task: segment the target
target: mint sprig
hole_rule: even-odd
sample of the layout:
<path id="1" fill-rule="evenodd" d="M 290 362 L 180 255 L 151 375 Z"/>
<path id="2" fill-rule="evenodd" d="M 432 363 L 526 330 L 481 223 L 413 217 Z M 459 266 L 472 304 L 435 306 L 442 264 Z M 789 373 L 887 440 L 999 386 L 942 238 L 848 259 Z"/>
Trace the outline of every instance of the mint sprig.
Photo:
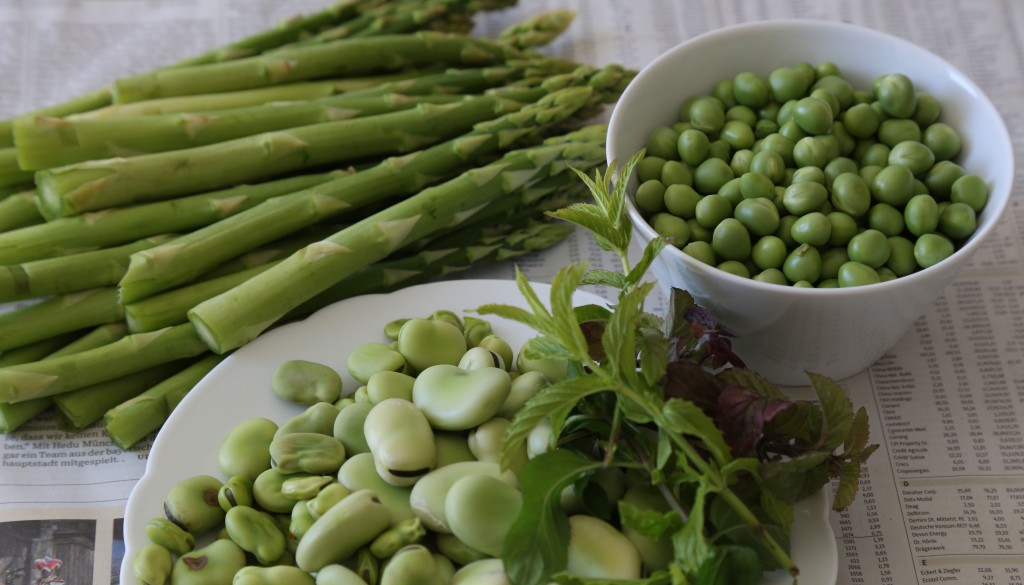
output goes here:
<path id="1" fill-rule="evenodd" d="M 570 376 L 541 390 L 519 410 L 506 433 L 502 465 L 507 467 L 535 427 L 549 421 L 555 441 L 552 450 L 529 461 L 522 470 L 523 510 L 507 537 L 503 558 L 506 573 L 515 585 L 540 585 L 551 582 L 598 585 L 605 581 L 567 575 L 568 516 L 560 504 L 563 490 L 570 485 L 602 515 L 615 514 L 621 524 L 659 534 L 671 548 L 672 562 L 636 583 L 755 583 L 764 571 L 782 567 L 796 577 L 798 570 L 788 555 L 786 536 L 793 518 L 792 503 L 821 489 L 833 477 L 839 477 L 835 506 L 843 507 L 854 499 L 861 465 L 877 446 L 868 444 L 866 411 L 853 412 L 849 399 L 840 387 L 825 377 L 809 374 L 819 403 L 792 400 L 762 377 L 746 369 L 730 347 L 733 333 L 683 291 L 673 290 L 667 319 L 645 312 L 644 303 L 655 284 L 641 281 L 665 243 L 660 237 L 651 240 L 634 266 L 628 250 L 632 233 L 625 206 L 627 178 L 644 155 L 642 150 L 628 160 L 614 186 L 615 164 L 592 177 L 576 171 L 593 195 L 593 203 L 578 203 L 548 214 L 590 230 L 600 247 L 619 256 L 622 271 L 591 270 L 583 263 L 570 264 L 554 276 L 548 306 L 543 303 L 518 269 L 515 278 L 530 310 L 503 305 L 483 305 L 477 312 L 502 316 L 531 326 L 540 336 L 531 343 L 532 357 L 568 360 Z M 665 499 L 665 514 L 595 500 L 594 493 L 603 494 L 596 472 L 609 468 L 647 483 Z M 590 283 L 619 289 L 612 307 L 572 307 L 572 296 L 576 289 Z"/>

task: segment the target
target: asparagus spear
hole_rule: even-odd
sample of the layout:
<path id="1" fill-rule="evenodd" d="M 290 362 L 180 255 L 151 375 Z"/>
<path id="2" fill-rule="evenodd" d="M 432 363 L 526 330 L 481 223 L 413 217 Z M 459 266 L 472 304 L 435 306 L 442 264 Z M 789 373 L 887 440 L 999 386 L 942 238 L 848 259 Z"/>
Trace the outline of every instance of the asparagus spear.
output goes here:
<path id="1" fill-rule="evenodd" d="M 0 203 L 0 232 L 6 231 L 38 224 L 44 221 L 37 208 L 35 191 L 24 191 L 5 197 Z"/>
<path id="2" fill-rule="evenodd" d="M 497 96 L 472 96 L 457 103 L 440 105 L 422 104 L 413 109 L 376 116 L 311 125 L 193 148 L 121 159 L 88 162 L 41 171 L 36 174 L 37 189 L 44 215 L 59 217 L 134 203 L 164 199 L 228 186 L 312 167 L 386 154 L 409 152 L 467 131 L 476 123 L 523 106 Z"/>
<path id="3" fill-rule="evenodd" d="M 420 104 L 452 104 L 466 97 L 450 95 L 407 96 L 399 94 L 385 94 L 377 96 L 337 96 L 310 101 L 287 103 L 277 103 L 207 112 L 154 115 L 135 118 L 116 118 L 81 120 L 67 120 L 45 117 L 22 117 L 16 120 L 14 129 L 17 145 L 18 163 L 22 169 L 38 170 L 92 160 L 131 156 L 191 148 L 272 131 L 328 122 L 352 119 L 411 109 Z"/>
<path id="4" fill-rule="evenodd" d="M 514 24 L 501 32 L 498 38 L 503 42 L 519 49 L 527 49 L 548 44 L 565 31 L 574 19 L 576 13 L 566 10 L 559 10 L 541 13 L 522 22 Z"/>
<path id="5" fill-rule="evenodd" d="M 367 38 L 345 39 L 312 46 L 297 47 L 270 54 L 213 64 L 160 70 L 141 75 L 119 79 L 115 84 L 116 102 L 123 103 L 163 97 L 239 90 L 320 78 L 361 75 L 380 70 L 395 70 L 411 66 L 439 63 L 474 66 L 491 65 L 521 56 L 521 52 L 508 46 L 484 40 L 433 32 L 420 32 L 407 35 L 385 35 Z"/>
<path id="6" fill-rule="evenodd" d="M 334 179 L 347 173 L 337 171 L 282 179 L 254 185 L 246 185 L 199 195 L 155 203 L 83 214 L 79 216 L 59 219 L 0 234 L 0 264 L 16 264 L 131 242 L 143 238 L 165 233 L 182 232 L 209 224 L 255 205 L 272 197 L 301 190 Z"/>
<path id="7" fill-rule="evenodd" d="M 158 235 L 124 245 L 64 256 L 49 258 L 18 264 L 0 266 L 0 302 L 49 296 L 96 288 L 115 286 L 128 268 L 130 254 L 173 240 L 171 235 Z"/>
<path id="8" fill-rule="evenodd" d="M 294 254 L 275 267 L 249 280 L 228 292 L 200 304 L 188 313 L 197 333 L 218 354 L 236 348 L 250 341 L 293 309 L 361 268 L 379 260 L 409 242 L 429 235 L 444 227 L 466 223 L 482 207 L 522 186 L 563 170 L 567 162 L 579 156 L 598 161 L 603 159 L 603 145 L 567 143 L 547 145 L 508 153 L 495 163 L 469 171 L 452 180 L 427 189 Z"/>
<path id="9" fill-rule="evenodd" d="M 467 0 L 431 0 L 427 2 L 420 0 L 409 1 L 397 0 L 365 11 L 357 17 L 336 26 L 323 30 L 315 35 L 278 48 L 270 53 L 277 52 L 299 46 L 306 46 L 355 37 L 362 37 L 386 34 L 400 34 L 422 29 L 433 21 L 445 17 L 453 10 L 458 10 L 468 4 Z"/>
<path id="10" fill-rule="evenodd" d="M 119 285 L 123 301 L 130 303 L 155 293 L 190 281 L 224 261 L 254 247 L 282 237 L 290 232 L 345 211 L 393 196 L 410 194 L 461 169 L 469 162 L 491 153 L 528 134 L 535 128 L 563 120 L 582 106 L 592 96 L 589 87 L 569 88 L 550 94 L 522 110 L 477 126 L 466 135 L 409 156 L 387 159 L 375 167 L 304 191 L 277 198 L 179 239 L 174 246 L 162 246 L 132 255 L 128 270 Z"/>
<path id="11" fill-rule="evenodd" d="M 21 169 L 18 164 L 17 151 L 15 148 L 0 148 L 0 187 L 13 186 L 29 184 L 33 181 L 33 173 L 29 171 Z"/>
<path id="12" fill-rule="evenodd" d="M 94 422 L 101 419 L 106 411 L 135 397 L 159 382 L 182 371 L 190 364 L 192 360 L 179 360 L 161 364 L 111 380 L 103 382 L 52 397 L 52 401 L 57 408 L 57 421 L 60 429 L 70 432 L 79 432 Z"/>
<path id="13" fill-rule="evenodd" d="M 15 310 L 0 314 L 0 350 L 11 349 L 63 334 L 102 324 L 124 320 L 123 306 L 118 302 L 117 288 L 108 287 L 71 293 Z"/>
<path id="14" fill-rule="evenodd" d="M 126 327 L 122 322 L 99 326 L 89 333 L 75 340 L 75 334 L 66 334 L 52 338 L 21 348 L 4 353 L 0 358 L 0 367 L 4 367 L 36 361 L 46 357 L 58 357 L 105 345 L 123 337 L 127 331 Z M 10 433 L 51 405 L 54 400 L 50 397 L 41 397 L 17 403 L 0 403 L 0 434 Z"/>
<path id="15" fill-rule="evenodd" d="M 135 397 L 108 410 L 103 416 L 105 430 L 115 444 L 124 449 L 129 449 L 149 434 L 159 429 L 179 402 L 199 381 L 227 356 L 215 354 L 207 354 L 201 359 L 174 375 L 169 377 Z"/>
<path id="16" fill-rule="evenodd" d="M 113 104 L 107 107 L 66 117 L 67 120 L 86 120 L 116 117 L 132 117 L 163 114 L 213 111 L 282 102 L 313 100 L 366 89 L 397 81 L 442 73 L 443 68 L 409 69 L 395 73 L 355 78 L 337 79 L 296 83 L 232 92 L 171 97 L 124 104 Z M 475 91 L 467 90 L 452 93 L 475 93 Z"/>
<path id="17" fill-rule="evenodd" d="M 209 350 L 191 325 L 184 324 L 151 332 L 129 335 L 113 343 L 73 354 L 9 367 L 0 369 L 0 402 L 20 402 L 44 396 L 53 396 L 117 378 L 164 363 L 197 356 Z"/>

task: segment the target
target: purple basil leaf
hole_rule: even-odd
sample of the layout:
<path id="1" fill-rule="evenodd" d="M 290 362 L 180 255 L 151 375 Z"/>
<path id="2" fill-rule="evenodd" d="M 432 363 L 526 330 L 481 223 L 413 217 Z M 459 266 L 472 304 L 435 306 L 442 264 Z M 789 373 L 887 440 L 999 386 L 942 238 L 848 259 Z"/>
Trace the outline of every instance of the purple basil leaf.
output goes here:
<path id="1" fill-rule="evenodd" d="M 753 391 L 739 386 L 728 385 L 719 393 L 715 422 L 722 432 L 735 457 L 750 456 L 755 454 L 758 443 L 762 438 L 765 425 L 777 415 L 794 405 L 794 401 L 782 399 L 765 399 Z"/>
<path id="2" fill-rule="evenodd" d="M 673 361 L 668 364 L 665 375 L 662 382 L 665 398 L 679 398 L 693 402 L 711 418 L 715 418 L 719 396 L 721 390 L 719 380 L 702 366 L 695 363 L 684 361 Z"/>

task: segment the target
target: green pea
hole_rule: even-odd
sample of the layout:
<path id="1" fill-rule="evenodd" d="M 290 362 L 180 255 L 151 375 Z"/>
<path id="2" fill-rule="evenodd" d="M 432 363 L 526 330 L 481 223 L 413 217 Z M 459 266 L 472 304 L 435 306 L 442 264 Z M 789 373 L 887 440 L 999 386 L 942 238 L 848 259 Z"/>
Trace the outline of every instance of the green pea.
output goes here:
<path id="1" fill-rule="evenodd" d="M 768 268 L 753 276 L 753 280 L 777 285 L 788 286 L 789 282 L 781 271 L 776 268 Z"/>
<path id="2" fill-rule="evenodd" d="M 898 277 L 888 268 L 884 266 L 876 270 L 876 274 L 878 275 L 880 282 L 887 282 L 891 280 L 894 280 Z"/>
<path id="3" fill-rule="evenodd" d="M 694 171 L 694 187 L 698 192 L 706 195 L 716 193 L 725 183 L 734 178 L 732 170 L 726 162 L 717 158 L 710 158 L 699 164 Z"/>
<path id="4" fill-rule="evenodd" d="M 761 151 L 772 151 L 778 153 L 782 158 L 784 165 L 789 167 L 794 165 L 793 151 L 795 142 L 780 134 L 776 133 L 764 138 L 761 144 Z"/>
<path id="5" fill-rule="evenodd" d="M 793 224 L 799 219 L 799 216 L 793 215 L 784 215 L 780 217 L 780 224 L 774 235 L 782 240 L 786 245 L 787 249 L 795 248 L 798 244 L 793 239 L 791 233 Z"/>
<path id="6" fill-rule="evenodd" d="M 917 106 L 917 97 L 913 83 L 907 76 L 899 73 L 893 73 L 884 76 L 874 84 L 874 94 L 884 111 L 895 118 L 908 118 L 913 115 Z"/>
<path id="7" fill-rule="evenodd" d="M 939 224 L 938 206 L 935 200 L 929 195 L 916 195 L 909 200 L 904 209 L 904 216 L 907 228 L 909 232 L 916 236 L 934 232 Z M 897 233 L 886 235 L 899 235 Z"/>
<path id="8" fill-rule="evenodd" d="M 732 147 L 723 139 L 719 139 L 711 142 L 709 146 L 708 158 L 719 159 L 727 163 L 731 160 Z"/>
<path id="9" fill-rule="evenodd" d="M 806 81 L 808 88 L 813 84 L 817 77 L 817 75 L 814 66 L 806 62 L 802 62 L 791 67 L 802 76 Z"/>
<path id="10" fill-rule="evenodd" d="M 795 119 L 791 119 L 781 124 L 779 131 L 779 133 L 795 143 L 797 141 L 809 135 L 800 128 Z"/>
<path id="11" fill-rule="evenodd" d="M 832 278 L 834 279 L 824 279 L 818 282 L 816 288 L 822 289 L 835 288 L 839 288 L 838 279 Z"/>
<path id="12" fill-rule="evenodd" d="M 841 247 L 827 248 L 821 255 L 822 268 L 821 269 L 821 278 L 829 279 L 838 277 L 840 266 L 849 261 L 849 258 L 845 248 Z"/>
<path id="13" fill-rule="evenodd" d="M 916 271 L 918 266 L 914 256 L 914 243 L 902 236 L 893 236 L 888 239 L 891 251 L 890 256 L 885 265 L 895 276 L 899 277 L 908 275 Z"/>
<path id="14" fill-rule="evenodd" d="M 882 169 L 884 167 L 873 165 L 869 165 L 867 166 L 863 166 L 859 169 L 858 174 L 869 186 L 873 180 Z"/>
<path id="15" fill-rule="evenodd" d="M 814 68 L 816 79 L 820 79 L 829 76 L 840 76 L 840 70 L 838 65 L 830 61 L 821 61 Z"/>
<path id="16" fill-rule="evenodd" d="M 672 184 L 666 188 L 664 196 L 664 206 L 671 214 L 684 219 L 690 219 L 695 217 L 697 203 L 700 199 L 700 195 L 690 186 L 686 184 Z"/>
<path id="17" fill-rule="evenodd" d="M 767 83 L 756 74 L 751 72 L 741 72 L 734 77 L 733 84 L 733 92 L 738 103 L 753 108 L 759 108 L 768 103 L 769 97 L 769 88 Z"/>
<path id="18" fill-rule="evenodd" d="M 723 104 L 725 108 L 730 108 L 739 105 L 734 94 L 734 81 L 731 79 L 723 79 L 716 83 L 711 94 Z"/>
<path id="19" fill-rule="evenodd" d="M 785 173 L 785 163 L 781 155 L 774 151 L 769 150 L 757 152 L 751 160 L 750 171 L 768 177 L 774 185 L 781 181 Z"/>
<path id="20" fill-rule="evenodd" d="M 821 256 L 817 249 L 808 244 L 801 244 L 789 254 L 784 262 L 782 270 L 787 279 L 792 282 L 803 280 L 811 282 L 815 282 L 819 279 L 821 271 Z"/>
<path id="21" fill-rule="evenodd" d="M 892 118 L 881 106 L 880 102 L 874 100 L 869 104 L 879 117 L 880 121 L 884 121 Z"/>
<path id="22" fill-rule="evenodd" d="M 695 99 L 689 108 L 689 121 L 693 129 L 708 133 L 718 132 L 724 124 L 725 120 L 725 110 L 721 101 L 712 97 L 706 96 L 702 96 Z"/>
<path id="23" fill-rule="evenodd" d="M 720 138 L 726 142 L 732 149 L 742 149 L 752 147 L 755 140 L 753 128 L 750 125 L 740 121 L 726 121 L 720 133 Z"/>
<path id="24" fill-rule="evenodd" d="M 735 176 L 741 176 L 749 171 L 750 164 L 754 156 L 754 152 L 749 149 L 742 149 L 734 152 L 730 161 L 730 166 Z"/>
<path id="25" fill-rule="evenodd" d="M 830 236 L 827 244 L 830 246 L 845 248 L 849 242 L 858 232 L 859 227 L 855 219 L 848 214 L 840 211 L 835 211 L 825 214 L 831 225 Z"/>
<path id="26" fill-rule="evenodd" d="M 816 136 L 807 136 L 797 141 L 793 150 L 793 157 L 797 166 L 801 167 L 812 166 L 820 168 L 824 168 L 831 159 L 828 144 Z"/>
<path id="27" fill-rule="evenodd" d="M 637 176 L 641 182 L 653 179 L 660 179 L 662 175 L 662 169 L 666 161 L 664 158 L 647 155 L 636 166 Z"/>
<path id="28" fill-rule="evenodd" d="M 905 222 L 904 215 L 894 207 L 886 203 L 879 203 L 874 205 L 869 209 L 867 217 L 868 228 L 880 231 L 887 236 L 899 235 L 903 230 L 905 226 Z"/>
<path id="29" fill-rule="evenodd" d="M 892 147 L 888 161 L 888 165 L 901 165 L 907 167 L 915 177 L 923 177 L 933 165 L 935 161 L 935 156 L 929 148 L 922 143 L 908 140 L 899 143 Z"/>
<path id="30" fill-rule="evenodd" d="M 853 160 L 843 156 L 832 159 L 823 169 L 825 179 L 824 184 L 833 184 L 835 180 L 839 175 L 847 172 L 856 173 L 859 169 L 857 163 Z"/>
<path id="31" fill-rule="evenodd" d="M 952 184 L 950 192 L 950 200 L 956 203 L 963 203 L 972 208 L 975 212 L 979 212 L 983 209 L 987 202 L 988 196 L 988 187 L 984 180 L 979 176 L 974 174 L 967 174 L 955 180 Z"/>
<path id="32" fill-rule="evenodd" d="M 797 70 L 792 68 L 785 67 L 774 70 L 769 74 L 768 81 L 773 98 L 777 101 L 782 103 L 803 97 L 807 93 L 809 86 L 809 80 Z"/>
<path id="33" fill-rule="evenodd" d="M 682 132 L 691 128 L 691 125 L 687 122 L 675 122 L 671 127 L 677 134 L 681 134 Z"/>
<path id="34" fill-rule="evenodd" d="M 854 104 L 870 104 L 874 99 L 871 93 L 867 91 L 859 90 L 854 89 Z"/>
<path id="35" fill-rule="evenodd" d="M 881 143 L 875 143 L 866 149 L 863 155 L 858 161 L 861 167 L 870 166 L 876 166 L 883 167 L 889 164 L 888 161 L 891 150 L 889 146 Z"/>
<path id="36" fill-rule="evenodd" d="M 667 161 L 661 168 L 660 180 L 666 187 L 674 185 L 693 185 L 692 173 L 689 167 L 684 163 L 677 161 Z"/>
<path id="37" fill-rule="evenodd" d="M 956 180 L 967 174 L 961 166 L 953 162 L 948 161 L 938 161 L 927 172 L 923 180 L 929 191 L 937 200 L 947 200 L 951 198 L 952 186 Z"/>
<path id="38" fill-rule="evenodd" d="M 883 121 L 880 125 L 877 136 L 880 142 L 890 147 L 890 148 L 901 142 L 909 140 L 919 142 L 922 140 L 922 133 L 919 126 L 912 120 L 906 119 L 891 119 Z"/>
<path id="39" fill-rule="evenodd" d="M 750 126 L 754 126 L 758 120 L 755 111 L 748 106 L 740 105 L 735 105 L 727 109 L 725 116 L 726 121 L 741 121 L 746 123 Z"/>
<path id="40" fill-rule="evenodd" d="M 889 165 L 880 170 L 870 184 L 871 195 L 878 201 L 888 203 L 896 207 L 904 207 L 913 195 L 913 175 L 907 167 L 896 165 Z"/>
<path id="41" fill-rule="evenodd" d="M 839 155 L 844 156 L 851 155 L 856 147 L 856 139 L 847 131 L 844 123 L 838 120 L 833 122 L 831 135 L 837 142 L 839 149 Z"/>
<path id="42" fill-rule="evenodd" d="M 653 228 L 667 243 L 680 247 L 684 246 L 687 242 L 689 238 L 689 229 L 684 219 L 671 214 L 662 212 L 654 215 L 651 219 L 651 224 Z"/>
<path id="43" fill-rule="evenodd" d="M 761 119 L 756 122 L 753 129 L 755 141 L 756 140 L 762 139 L 779 131 L 780 127 L 780 123 L 766 119 Z"/>
<path id="44" fill-rule="evenodd" d="M 825 134 L 832 129 L 833 111 L 827 101 L 814 97 L 807 97 L 799 100 L 793 109 L 793 118 L 803 131 L 811 135 Z"/>
<path id="45" fill-rule="evenodd" d="M 847 252 L 850 260 L 868 265 L 873 268 L 877 268 L 885 264 L 891 253 L 891 247 L 886 236 L 878 230 L 868 229 L 851 238 L 847 246 Z"/>
<path id="46" fill-rule="evenodd" d="M 729 201 L 723 196 L 715 194 L 703 196 L 697 203 L 695 209 L 695 217 L 698 223 L 708 229 L 713 229 L 726 218 L 732 217 L 733 213 L 733 207 Z"/>
<path id="47" fill-rule="evenodd" d="M 638 187 L 634 198 L 637 206 L 644 214 L 651 215 L 660 212 L 664 209 L 664 197 L 666 189 L 665 185 L 659 180 L 652 179 L 641 183 Z"/>
<path id="48" fill-rule="evenodd" d="M 912 191 L 913 195 L 924 194 L 930 194 L 930 191 L 928 187 L 922 180 L 915 178 L 913 182 Z"/>
<path id="49" fill-rule="evenodd" d="M 685 163 L 692 166 L 697 166 L 707 158 L 710 145 L 710 141 L 707 135 L 701 131 L 690 129 L 681 133 L 677 141 L 677 147 L 679 158 Z"/>
<path id="50" fill-rule="evenodd" d="M 678 140 L 678 133 L 670 127 L 659 127 L 650 133 L 646 142 L 646 154 L 667 160 L 678 159 L 678 154 L 676 144 Z"/>
<path id="51" fill-rule="evenodd" d="M 719 189 L 718 194 L 726 198 L 734 208 L 738 203 L 744 199 L 740 186 L 741 184 L 740 178 L 734 178 L 726 183 Z"/>
<path id="52" fill-rule="evenodd" d="M 796 282 L 792 284 L 792 287 L 797 288 L 814 288 L 813 284 L 806 280 L 802 280 Z"/>
<path id="53" fill-rule="evenodd" d="M 742 223 L 749 233 L 759 237 L 774 233 L 779 224 L 779 212 L 769 198 L 762 197 L 743 199 L 734 209 L 734 217 Z"/>
<path id="54" fill-rule="evenodd" d="M 872 137 L 864 138 L 857 139 L 854 151 L 850 156 L 852 159 L 860 165 L 868 149 L 876 144 L 880 144 Z M 885 159 L 887 162 L 887 153 Z"/>
<path id="55" fill-rule="evenodd" d="M 923 132 L 922 139 L 924 145 L 932 151 L 936 160 L 940 161 L 949 160 L 955 157 L 960 152 L 962 145 L 962 141 L 958 132 L 947 124 L 939 122 L 927 126 Z"/>
<path id="56" fill-rule="evenodd" d="M 804 97 L 802 94 L 801 96 L 785 101 L 781 106 L 776 118 L 776 123 L 780 126 L 792 119 L 792 113 L 798 99 Z"/>
<path id="57" fill-rule="evenodd" d="M 945 209 L 939 218 L 938 226 L 940 231 L 945 235 L 954 240 L 962 240 L 967 238 L 973 234 L 977 229 L 977 223 L 976 214 L 973 208 L 965 203 L 953 202 Z"/>
<path id="58" fill-rule="evenodd" d="M 679 117 L 680 123 L 690 123 L 690 109 L 695 102 L 702 97 L 709 97 L 707 96 L 695 95 L 686 98 L 682 103 L 679 110 Z"/>
<path id="59" fill-rule="evenodd" d="M 845 288 L 880 283 L 880 278 L 877 272 L 871 267 L 855 261 L 851 261 L 845 263 L 839 267 L 837 278 L 840 287 Z"/>
<path id="60" fill-rule="evenodd" d="M 682 252 L 703 263 L 711 266 L 715 266 L 717 262 L 713 249 L 710 243 L 702 241 L 691 241 L 683 247 Z"/>
<path id="61" fill-rule="evenodd" d="M 851 136 L 858 138 L 867 138 L 873 136 L 876 132 L 881 122 L 875 110 L 869 104 L 858 104 L 851 107 L 843 113 L 842 118 L 844 125 Z"/>
<path id="62" fill-rule="evenodd" d="M 831 224 L 826 216 L 819 212 L 811 212 L 800 217 L 793 225 L 791 229 L 793 240 L 800 244 L 809 244 L 813 246 L 822 246 L 828 241 L 831 229 Z"/>
<path id="63" fill-rule="evenodd" d="M 840 107 L 838 101 L 834 95 L 829 92 L 822 89 L 813 89 L 808 97 L 817 99 L 823 101 L 828 104 L 832 119 L 835 120 L 838 116 L 840 112 Z"/>
<path id="64" fill-rule="evenodd" d="M 798 183 L 805 182 L 815 182 L 825 187 L 825 175 L 823 169 L 816 167 L 802 167 L 795 170 L 792 177 L 791 186 Z"/>
<path id="65" fill-rule="evenodd" d="M 828 191 L 822 184 L 812 181 L 800 181 L 792 184 L 784 190 L 783 204 L 787 212 L 796 215 L 804 215 L 811 212 L 819 211 L 828 198 Z"/>
<path id="66" fill-rule="evenodd" d="M 938 100 L 930 94 L 919 92 L 917 94 L 917 105 L 911 118 L 923 128 L 933 124 L 939 117 L 941 113 L 941 106 Z"/>
<path id="67" fill-rule="evenodd" d="M 838 103 L 839 108 L 837 111 L 845 110 L 854 105 L 855 102 L 853 86 L 847 80 L 837 75 L 826 75 L 818 79 L 812 87 L 812 90 L 820 89 L 826 91 L 834 96 Z"/>
<path id="68" fill-rule="evenodd" d="M 832 190 L 831 202 L 835 209 L 856 218 L 863 216 L 871 206 L 871 193 L 867 182 L 857 174 L 851 173 L 843 173 L 837 177 L 833 183 Z"/>
<path id="69" fill-rule="evenodd" d="M 750 256 L 752 245 L 749 231 L 739 220 L 730 217 L 722 220 L 713 230 L 712 241 L 712 247 L 718 257 L 724 260 L 734 260 L 741 261 L 745 260 Z"/>
<path id="70" fill-rule="evenodd" d="M 764 235 L 757 242 L 753 244 L 751 252 L 751 258 L 756 266 L 762 270 L 781 267 L 787 255 L 787 248 L 785 242 L 779 237 L 772 235 Z"/>
<path id="71" fill-rule="evenodd" d="M 759 173 L 753 172 L 748 172 L 739 178 L 739 187 L 744 199 L 763 198 L 770 198 L 774 191 L 774 186 L 770 178 Z"/>
<path id="72" fill-rule="evenodd" d="M 712 236 L 711 228 L 706 227 L 700 224 L 696 217 L 692 219 L 687 219 L 687 223 L 690 230 L 690 241 L 696 241 L 710 243 Z M 731 206 L 729 212 L 731 215 Z"/>
<path id="73" fill-rule="evenodd" d="M 726 260 L 717 265 L 718 269 L 743 278 L 750 278 L 751 276 L 749 268 L 743 262 L 732 260 Z"/>
<path id="74" fill-rule="evenodd" d="M 914 245 L 914 257 L 918 265 L 922 268 L 928 268 L 944 260 L 953 254 L 954 250 L 954 245 L 947 237 L 938 234 L 933 233 L 929 234 L 925 234 L 918 238 Z"/>

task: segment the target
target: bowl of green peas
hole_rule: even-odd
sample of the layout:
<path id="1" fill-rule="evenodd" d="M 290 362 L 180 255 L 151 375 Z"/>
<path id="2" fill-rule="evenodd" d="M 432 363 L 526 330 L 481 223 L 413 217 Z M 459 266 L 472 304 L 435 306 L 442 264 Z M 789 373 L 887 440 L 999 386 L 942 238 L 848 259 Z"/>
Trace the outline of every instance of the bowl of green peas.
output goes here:
<path id="1" fill-rule="evenodd" d="M 940 57 L 905 40 L 870 29 L 841 23 L 804 20 L 762 22 L 725 28 L 690 39 L 656 58 L 630 84 L 611 113 L 607 160 L 621 164 L 643 148 L 646 154 L 629 176 L 627 207 L 635 237 L 641 246 L 660 235 L 667 243 L 651 268 L 660 286 L 686 289 L 737 334 L 735 349 L 748 365 L 778 384 L 806 385 L 808 370 L 840 379 L 859 373 L 890 350 L 990 240 L 1008 203 L 1014 172 L 1013 152 L 1007 129 L 994 105 L 968 77 Z"/>

